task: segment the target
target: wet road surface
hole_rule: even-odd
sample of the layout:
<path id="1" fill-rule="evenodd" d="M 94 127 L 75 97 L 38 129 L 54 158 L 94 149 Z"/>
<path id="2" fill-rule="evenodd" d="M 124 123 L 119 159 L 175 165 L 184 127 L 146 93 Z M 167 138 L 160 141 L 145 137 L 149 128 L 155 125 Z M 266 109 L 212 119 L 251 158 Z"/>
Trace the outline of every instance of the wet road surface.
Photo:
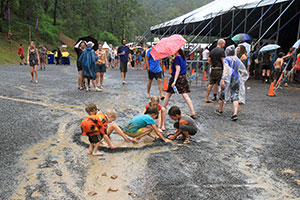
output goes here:
<path id="1" fill-rule="evenodd" d="M 104 91 L 100 93 L 77 90 L 77 71 L 74 63 L 70 66 L 47 66 L 47 71 L 39 71 L 39 85 L 30 82 L 29 66 L 0 66 L 0 73 L 0 120 L 1 126 L 0 155 L 0 199 L 300 199 L 300 136 L 300 90 L 298 86 L 278 90 L 276 97 L 266 97 L 270 85 L 250 80 L 247 84 L 247 104 L 240 106 L 239 119 L 236 123 L 231 121 L 232 104 L 226 104 L 223 116 L 214 114 L 217 104 L 205 104 L 203 100 L 207 82 L 192 83 L 190 95 L 199 118 L 196 121 L 199 131 L 192 139 L 189 145 L 183 147 L 181 140 L 174 144 L 167 144 L 146 138 L 138 145 L 125 143 L 116 133 L 112 135 L 113 142 L 118 148 L 113 151 L 104 147 L 99 148 L 106 155 L 97 157 L 86 155 L 88 144 L 87 139 L 80 136 L 80 121 L 87 115 L 83 109 L 90 103 L 94 103 L 103 111 L 108 108 L 115 108 L 119 118 L 114 122 L 123 127 L 132 117 L 141 113 L 147 103 L 146 94 L 147 72 L 130 69 L 127 76 L 127 85 L 121 85 L 119 70 L 110 70 L 105 74 Z M 178 105 L 184 113 L 189 114 L 187 106 L 180 95 L 172 96 L 169 105 Z M 174 131 L 171 119 L 167 115 L 165 135 Z M 155 80 L 151 90 L 151 95 L 159 95 Z"/>

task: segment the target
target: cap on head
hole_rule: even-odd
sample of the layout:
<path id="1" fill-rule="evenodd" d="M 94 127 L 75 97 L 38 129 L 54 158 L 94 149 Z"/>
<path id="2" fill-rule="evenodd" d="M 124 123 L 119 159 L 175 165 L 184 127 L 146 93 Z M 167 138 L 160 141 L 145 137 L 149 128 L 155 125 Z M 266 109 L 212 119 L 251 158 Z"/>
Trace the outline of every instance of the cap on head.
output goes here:
<path id="1" fill-rule="evenodd" d="M 89 46 L 93 47 L 94 45 L 95 44 L 91 41 L 90 41 L 86 44 Z"/>

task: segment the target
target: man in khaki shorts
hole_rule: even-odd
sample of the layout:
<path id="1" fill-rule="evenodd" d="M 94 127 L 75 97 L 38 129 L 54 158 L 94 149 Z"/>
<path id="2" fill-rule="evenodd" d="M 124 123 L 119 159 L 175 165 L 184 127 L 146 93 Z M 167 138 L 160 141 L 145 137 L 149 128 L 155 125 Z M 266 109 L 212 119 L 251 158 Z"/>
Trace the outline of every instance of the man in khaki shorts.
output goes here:
<path id="1" fill-rule="evenodd" d="M 211 64 L 211 69 L 210 80 L 209 85 L 208 85 L 205 99 L 205 103 L 212 103 L 213 101 L 209 99 L 209 95 L 212 88 L 215 85 L 219 86 L 220 84 L 221 79 L 223 71 L 223 62 L 225 57 L 225 53 L 223 48 L 225 47 L 225 40 L 223 39 L 219 39 L 217 43 L 217 47 L 212 50 L 208 58 L 208 63 Z"/>

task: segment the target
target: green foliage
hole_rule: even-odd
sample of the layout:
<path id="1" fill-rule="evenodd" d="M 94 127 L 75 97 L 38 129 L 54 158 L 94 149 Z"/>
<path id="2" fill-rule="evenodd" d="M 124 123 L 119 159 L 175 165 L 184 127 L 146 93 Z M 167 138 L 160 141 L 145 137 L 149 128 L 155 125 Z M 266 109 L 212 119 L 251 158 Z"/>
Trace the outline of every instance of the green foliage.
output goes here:
<path id="1" fill-rule="evenodd" d="M 113 34 L 106 31 L 102 31 L 101 33 L 100 31 L 99 37 L 96 38 L 98 38 L 100 42 L 105 42 L 105 41 L 109 44 L 113 44 L 111 45 L 116 46 L 120 44 L 120 40 L 118 40 L 118 38 L 113 35 Z"/>
<path id="2" fill-rule="evenodd" d="M 201 6 L 211 1 L 209 0 L 142 0 L 58 0 L 56 16 L 56 26 L 53 26 L 55 5 L 55 0 L 41 0 L 37 1 L 29 0 L 1 0 L 4 4 L 0 4 L 1 8 L 0 19 L 0 32 L 7 34 L 8 29 L 7 22 L 7 8 L 11 7 L 11 18 L 12 24 L 11 28 L 15 39 L 21 39 L 28 38 L 28 8 L 30 8 L 30 13 L 32 36 L 33 39 L 38 38 L 50 43 L 56 43 L 59 39 L 57 35 L 60 31 L 74 40 L 81 37 L 90 35 L 102 41 L 106 41 L 115 45 L 120 44 L 120 39 L 125 38 L 129 41 L 133 41 L 137 35 L 141 35 L 152 26 L 179 16 Z M 39 18 L 39 28 L 37 33 L 34 32 L 36 19 Z"/>

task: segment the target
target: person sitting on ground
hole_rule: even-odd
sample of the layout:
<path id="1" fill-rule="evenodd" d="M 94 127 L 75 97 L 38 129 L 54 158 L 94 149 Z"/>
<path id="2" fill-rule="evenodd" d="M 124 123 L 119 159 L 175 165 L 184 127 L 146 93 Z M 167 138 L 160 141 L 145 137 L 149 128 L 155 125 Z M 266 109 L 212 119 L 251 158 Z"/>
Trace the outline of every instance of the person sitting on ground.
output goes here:
<path id="1" fill-rule="evenodd" d="M 190 142 L 191 134 L 192 136 L 195 135 L 197 132 L 197 127 L 194 120 L 189 116 L 185 115 L 182 114 L 180 108 L 176 106 L 173 106 L 169 109 L 168 114 L 171 119 L 176 121 L 178 122 L 175 122 L 174 126 L 176 129 L 175 133 L 168 136 L 168 139 L 174 140 L 180 135 L 182 135 L 185 139 L 183 143 L 183 144 L 187 144 Z"/>
<path id="2" fill-rule="evenodd" d="M 161 133 L 158 129 L 155 123 L 154 119 L 158 119 L 159 112 L 157 107 L 148 107 L 144 115 L 135 116 L 133 119 L 131 119 L 124 129 L 125 134 L 129 136 L 135 138 L 131 141 L 138 144 L 139 139 L 147 135 L 155 139 L 157 138 L 150 133 L 153 131 L 154 129 L 154 131 L 159 138 L 160 138 L 165 142 L 170 142 L 170 140 L 166 139 Z"/>
<path id="3" fill-rule="evenodd" d="M 148 107 L 157 107 L 159 111 L 158 120 L 158 128 L 162 130 L 163 131 L 165 131 L 165 122 L 166 110 L 165 108 L 160 106 L 159 101 L 159 97 L 155 96 L 152 96 L 149 101 L 149 102 L 145 107 L 143 114 L 145 114 L 146 111 Z"/>
<path id="4" fill-rule="evenodd" d="M 88 154 L 97 155 L 103 155 L 96 151 L 101 143 L 102 137 L 104 140 L 111 149 L 115 148 L 108 136 L 115 130 L 119 135 L 123 137 L 125 141 L 129 142 L 131 141 L 124 133 L 119 127 L 118 125 L 114 124 L 108 126 L 108 123 L 110 123 L 116 120 L 117 116 L 115 110 L 111 109 L 107 110 L 104 115 L 100 112 L 98 112 L 96 105 L 92 104 L 91 104 L 86 107 L 86 112 L 90 115 L 87 117 L 81 122 L 82 136 L 88 136 L 89 138 L 90 144 L 88 152 Z"/>

